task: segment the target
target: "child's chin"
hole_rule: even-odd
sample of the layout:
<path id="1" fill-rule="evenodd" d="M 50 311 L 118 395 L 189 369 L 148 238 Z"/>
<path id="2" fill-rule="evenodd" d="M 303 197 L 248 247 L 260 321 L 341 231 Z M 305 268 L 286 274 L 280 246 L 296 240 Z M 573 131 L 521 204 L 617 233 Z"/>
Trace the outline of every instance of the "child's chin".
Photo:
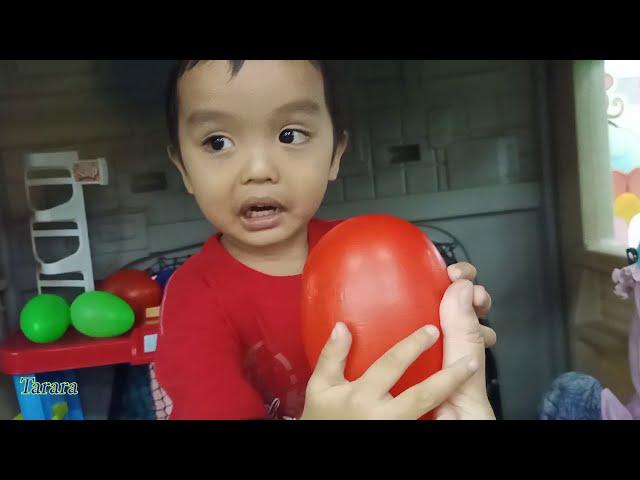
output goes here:
<path id="1" fill-rule="evenodd" d="M 287 229 L 281 225 L 267 229 L 252 231 L 243 231 L 243 240 L 247 243 L 254 246 L 268 246 L 282 241 L 287 239 L 288 235 Z"/>
<path id="2" fill-rule="evenodd" d="M 266 247 L 288 241 L 300 231 L 297 225 L 292 225 L 292 222 L 284 222 L 275 227 L 267 229 L 255 231 L 244 231 L 242 237 L 243 241 L 250 245 L 257 247 Z"/>

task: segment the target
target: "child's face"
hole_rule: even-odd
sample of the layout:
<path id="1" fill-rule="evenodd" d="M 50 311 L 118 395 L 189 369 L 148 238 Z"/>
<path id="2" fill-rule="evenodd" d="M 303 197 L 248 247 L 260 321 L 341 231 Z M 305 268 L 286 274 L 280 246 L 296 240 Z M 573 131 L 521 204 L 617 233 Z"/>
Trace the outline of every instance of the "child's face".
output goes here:
<path id="1" fill-rule="evenodd" d="M 187 190 L 192 193 L 207 219 L 226 236 L 244 244 L 257 247 L 283 242 L 299 233 L 319 208 L 329 181 L 336 178 L 342 153 L 346 147 L 346 139 L 338 143 L 333 154 L 333 127 L 325 101 L 322 75 L 310 61 L 272 61 L 258 60 L 246 62 L 232 79 L 228 61 L 212 61 L 202 62 L 186 72 L 178 82 L 178 127 L 183 166 L 174 154 L 172 158 L 180 170 Z"/>

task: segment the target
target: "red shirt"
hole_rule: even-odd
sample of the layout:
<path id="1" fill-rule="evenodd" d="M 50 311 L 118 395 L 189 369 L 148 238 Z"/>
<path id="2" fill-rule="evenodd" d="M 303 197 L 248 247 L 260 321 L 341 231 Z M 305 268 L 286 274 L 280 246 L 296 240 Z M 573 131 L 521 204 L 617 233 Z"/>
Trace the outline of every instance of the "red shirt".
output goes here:
<path id="1" fill-rule="evenodd" d="M 160 385 L 173 403 L 170 419 L 234 419 L 299 417 L 303 409 L 306 386 L 311 373 L 300 338 L 300 313 L 301 275 L 287 276 L 271 276 L 254 270 L 233 258 L 221 244 L 219 235 L 214 235 L 205 244 L 201 251 L 186 261 L 171 277 L 166 287 L 161 313 L 161 324 L 155 363 L 155 371 Z M 340 222 L 312 219 L 308 226 L 309 251 L 324 234 Z"/>

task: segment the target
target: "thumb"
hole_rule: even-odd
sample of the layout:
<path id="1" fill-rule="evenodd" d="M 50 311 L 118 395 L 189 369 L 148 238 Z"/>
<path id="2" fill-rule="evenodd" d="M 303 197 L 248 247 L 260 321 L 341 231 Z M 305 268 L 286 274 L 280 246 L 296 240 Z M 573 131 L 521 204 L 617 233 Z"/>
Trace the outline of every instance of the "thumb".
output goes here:
<path id="1" fill-rule="evenodd" d="M 352 341 L 351 335 L 346 325 L 341 322 L 337 322 L 327 342 L 323 348 L 320 354 L 314 370 L 308 384 L 308 390 L 313 391 L 323 390 L 330 387 L 346 383 L 348 383 L 344 376 L 344 371 L 346 362 Z"/>
<path id="2" fill-rule="evenodd" d="M 458 280 L 448 287 L 445 293 L 440 306 L 440 319 L 443 336 L 443 368 L 450 366 L 461 358 L 469 355 L 478 361 L 479 367 L 470 382 L 475 382 L 485 388 L 485 344 L 480 325 L 473 306 L 473 284 L 467 280 Z"/>

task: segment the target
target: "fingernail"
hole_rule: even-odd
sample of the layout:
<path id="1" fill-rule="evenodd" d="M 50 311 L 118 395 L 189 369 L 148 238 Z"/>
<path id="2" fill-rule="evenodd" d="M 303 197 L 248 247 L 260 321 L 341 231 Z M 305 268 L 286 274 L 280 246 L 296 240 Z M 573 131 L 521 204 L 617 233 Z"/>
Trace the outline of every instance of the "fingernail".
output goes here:
<path id="1" fill-rule="evenodd" d="M 333 329 L 331 333 L 331 340 L 333 341 L 337 340 L 341 333 L 342 329 L 342 322 L 337 322 Z"/>
<path id="2" fill-rule="evenodd" d="M 457 268 L 452 268 L 450 271 L 450 278 L 454 280 L 457 280 L 461 275 L 461 271 Z"/>
<path id="3" fill-rule="evenodd" d="M 478 361 L 474 358 L 469 361 L 468 364 L 467 364 L 470 371 L 473 372 L 477 371 L 479 367 L 479 365 Z"/>
<path id="4" fill-rule="evenodd" d="M 433 325 L 430 324 L 426 326 L 425 325 L 424 329 L 430 336 L 435 338 L 439 335 L 439 331 L 438 328 Z"/>

